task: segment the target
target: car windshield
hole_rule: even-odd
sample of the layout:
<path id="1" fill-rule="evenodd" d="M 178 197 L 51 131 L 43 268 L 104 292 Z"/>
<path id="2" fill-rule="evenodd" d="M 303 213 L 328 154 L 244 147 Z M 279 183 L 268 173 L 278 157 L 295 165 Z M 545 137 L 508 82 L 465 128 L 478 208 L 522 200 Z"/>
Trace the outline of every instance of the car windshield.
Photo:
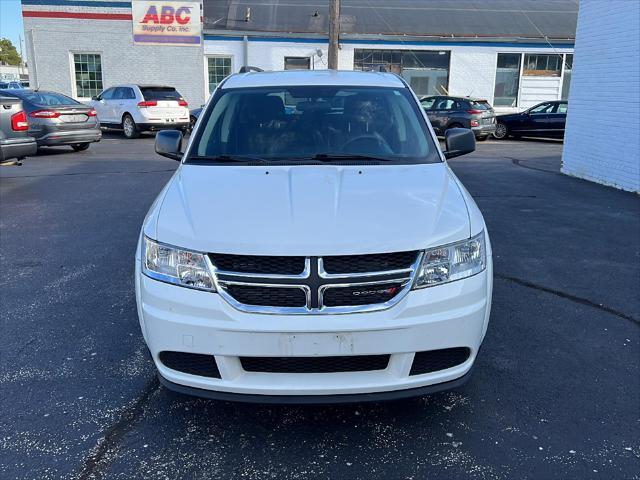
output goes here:
<path id="1" fill-rule="evenodd" d="M 54 106 L 75 105 L 79 105 L 80 103 L 73 99 L 64 95 L 52 92 L 45 92 L 25 91 L 20 93 L 16 92 L 15 95 L 37 106 Z"/>
<path id="2" fill-rule="evenodd" d="M 166 87 L 141 87 L 140 89 L 145 100 L 154 100 L 158 101 L 167 100 L 182 100 L 182 97 L 179 92 L 174 89 L 176 88 Z"/>
<path id="3" fill-rule="evenodd" d="M 288 86 L 284 87 L 219 89 L 206 111 L 193 141 L 187 162 L 212 161 L 219 157 L 268 161 L 322 160 L 328 161 L 367 159 L 400 163 L 433 163 L 441 161 L 427 128 L 423 115 L 409 90 L 404 88 L 341 86 Z"/>

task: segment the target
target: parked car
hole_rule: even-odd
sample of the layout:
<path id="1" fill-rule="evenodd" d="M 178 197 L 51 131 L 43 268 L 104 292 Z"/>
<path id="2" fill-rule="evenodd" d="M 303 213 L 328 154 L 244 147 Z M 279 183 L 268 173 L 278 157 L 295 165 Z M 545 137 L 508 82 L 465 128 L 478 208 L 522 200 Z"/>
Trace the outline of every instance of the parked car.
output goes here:
<path id="1" fill-rule="evenodd" d="M 48 91 L 36 91 L 27 89 L 5 91 L 5 94 L 21 99 L 28 116 L 29 130 L 29 135 L 35 137 L 38 146 L 70 146 L 76 151 L 82 151 L 88 149 L 91 143 L 100 141 L 102 134 L 96 115 L 95 109 L 60 93 Z"/>
<path id="2" fill-rule="evenodd" d="M 137 138 L 144 131 L 153 131 L 165 129 L 180 129 L 186 132 L 189 127 L 189 115 L 188 104 L 177 90 L 173 87 L 168 86 L 127 84 L 111 87 L 92 99 L 91 105 L 96 109 L 101 126 L 122 129 L 126 138 Z"/>
<path id="3" fill-rule="evenodd" d="M 533 137 L 560 138 L 564 137 L 567 110 L 568 106 L 567 101 L 547 101 L 534 106 L 529 109 L 519 113 L 504 115 L 500 115 L 496 118 L 497 123 L 494 137 L 498 139 L 503 139 L 511 136 L 516 137 L 524 136 Z"/>
<path id="4" fill-rule="evenodd" d="M 24 88 L 21 82 L 13 81 L 8 81 L 10 82 L 4 81 L 0 81 L 0 89 L 20 89 Z"/>
<path id="5" fill-rule="evenodd" d="M 427 115 L 437 135 L 443 135 L 450 128 L 465 128 L 470 129 L 474 132 L 476 139 L 482 141 L 487 139 L 495 130 L 495 113 L 492 107 L 486 100 L 463 97 L 437 96 L 430 96 L 421 98 L 421 104 Z"/>
<path id="6" fill-rule="evenodd" d="M 194 127 L 196 122 L 201 114 L 203 110 L 204 106 L 200 106 L 200 107 L 193 109 L 191 109 L 189 113 L 190 117 L 190 119 L 189 130 L 192 131 Z"/>
<path id="7" fill-rule="evenodd" d="M 19 161 L 28 156 L 36 153 L 37 147 L 35 139 L 28 135 L 28 125 L 26 112 L 24 111 L 21 100 L 15 97 L 6 95 L 0 92 L 0 163 L 4 163 L 15 159 Z"/>
<path id="8" fill-rule="evenodd" d="M 182 162 L 151 208 L 143 224 L 135 259 L 136 298 L 142 332 L 164 385 L 177 391 L 207 397 L 262 402 L 345 402 L 414 396 L 458 386 L 468 379 L 488 325 L 492 290 L 492 259 L 488 233 L 478 207 L 444 160 L 475 150 L 474 132 L 463 128 L 445 131 L 446 152 L 442 152 L 410 87 L 396 75 L 362 71 L 293 71 L 237 74 L 225 78 L 207 104 L 184 152 L 181 131 L 161 131 L 156 136 L 155 152 Z"/>

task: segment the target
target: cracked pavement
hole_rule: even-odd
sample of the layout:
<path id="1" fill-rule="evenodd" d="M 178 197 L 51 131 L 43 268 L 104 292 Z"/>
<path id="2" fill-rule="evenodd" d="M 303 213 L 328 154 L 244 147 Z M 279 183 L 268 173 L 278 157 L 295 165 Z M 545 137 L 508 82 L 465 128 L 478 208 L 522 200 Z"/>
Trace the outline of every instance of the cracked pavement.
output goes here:
<path id="1" fill-rule="evenodd" d="M 640 201 L 638 196 L 558 174 L 562 144 L 554 141 L 490 141 L 479 143 L 476 153 L 449 162 L 483 210 L 493 242 L 495 278 L 491 323 L 471 381 L 459 390 L 404 401 L 344 406 L 267 406 L 226 403 L 180 396 L 161 387 L 146 353 L 137 321 L 133 285 L 133 257 L 137 236 L 146 210 L 178 164 L 154 155 L 151 136 L 128 142 L 116 134 L 105 134 L 104 140 L 81 154 L 65 149 L 47 149 L 18 167 L 0 167 L 0 479 L 58 479 L 205 478 L 284 479 L 292 478 L 391 479 L 451 478 L 496 479 L 640 478 Z"/>

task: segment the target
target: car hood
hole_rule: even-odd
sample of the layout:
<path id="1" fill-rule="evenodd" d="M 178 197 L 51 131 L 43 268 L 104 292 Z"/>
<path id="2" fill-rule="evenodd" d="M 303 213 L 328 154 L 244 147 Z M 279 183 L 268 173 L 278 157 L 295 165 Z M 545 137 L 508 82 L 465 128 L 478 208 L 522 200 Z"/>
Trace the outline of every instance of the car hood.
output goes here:
<path id="1" fill-rule="evenodd" d="M 157 218 L 155 228 L 145 225 L 145 233 L 161 242 L 206 252 L 264 255 L 305 255 L 312 256 L 393 252 L 418 249 L 445 244 L 470 237 L 469 215 L 466 204 L 453 174 L 444 163 L 423 165 L 363 166 L 277 166 L 271 167 L 182 165 L 170 181 L 162 200 L 157 203 L 158 212 L 147 218 Z"/>

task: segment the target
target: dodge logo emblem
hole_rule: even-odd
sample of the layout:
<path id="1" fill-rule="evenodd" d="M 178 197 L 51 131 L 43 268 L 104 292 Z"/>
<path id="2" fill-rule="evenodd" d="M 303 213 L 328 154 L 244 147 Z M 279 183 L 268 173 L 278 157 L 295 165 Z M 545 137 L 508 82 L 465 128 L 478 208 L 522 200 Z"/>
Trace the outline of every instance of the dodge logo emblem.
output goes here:
<path id="1" fill-rule="evenodd" d="M 363 290 L 353 291 L 351 295 L 358 296 L 370 295 L 381 294 L 393 295 L 397 292 L 398 288 L 399 287 L 392 287 L 388 288 L 371 290 Z"/>

